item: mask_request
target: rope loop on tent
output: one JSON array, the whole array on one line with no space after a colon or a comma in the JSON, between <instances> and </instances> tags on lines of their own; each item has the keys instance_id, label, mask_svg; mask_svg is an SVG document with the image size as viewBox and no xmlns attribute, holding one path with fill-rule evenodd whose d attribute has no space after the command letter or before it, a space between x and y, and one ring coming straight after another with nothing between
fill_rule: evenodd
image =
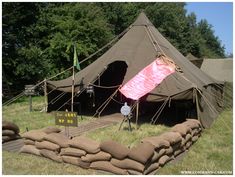
<instances>
[{"instance_id":1,"label":"rope loop on tent","mask_svg":"<svg viewBox=\"0 0 235 177\"><path fill-rule=\"evenodd\" d=\"M159 53L161 54L159 54L158 52L157 57L158 58L168 65L172 67L177 71L179 72L183 72L180 68L179 66L178 68L178 66L171 58L164 54Z\"/></svg>"},{"instance_id":2,"label":"rope loop on tent","mask_svg":"<svg viewBox=\"0 0 235 177\"><path fill-rule=\"evenodd\" d=\"M165 63L174 67L176 71L181 72L183 72L177 64L169 57L168 57L160 46L160 45L156 39L155 40L154 36L148 26L145 28L145 29L151 42L154 47L154 49L155 49L157 53L157 57L162 59ZM155 44L157 44L157 45L160 50L160 53L159 51L156 47ZM147 31L146 29L147 28Z\"/></svg>"}]
</instances>

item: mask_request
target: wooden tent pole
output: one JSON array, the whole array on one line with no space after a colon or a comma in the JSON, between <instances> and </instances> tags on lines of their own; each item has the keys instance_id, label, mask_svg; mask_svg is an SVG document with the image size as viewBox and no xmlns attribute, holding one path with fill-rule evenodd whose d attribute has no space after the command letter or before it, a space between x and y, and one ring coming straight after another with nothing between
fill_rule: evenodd
<instances>
[{"instance_id":1,"label":"wooden tent pole","mask_svg":"<svg viewBox=\"0 0 235 177\"><path fill-rule=\"evenodd\" d=\"M47 99L47 82L45 81L47 81L45 77L44 82L44 96L45 108L45 112L47 112L47 108L48 104Z\"/></svg>"},{"instance_id":2,"label":"wooden tent pole","mask_svg":"<svg viewBox=\"0 0 235 177\"><path fill-rule=\"evenodd\" d=\"M194 91L196 99L196 107L197 115L197 119L201 122L199 114L200 110L199 112L200 107L199 109L199 104L198 93L196 88L194 88Z\"/></svg>"},{"instance_id":3,"label":"wooden tent pole","mask_svg":"<svg viewBox=\"0 0 235 177\"><path fill-rule=\"evenodd\" d=\"M73 112L74 100L74 87L75 73L74 67L73 65L73 70L72 83L72 92L71 105L71 112Z\"/></svg>"},{"instance_id":4,"label":"wooden tent pole","mask_svg":"<svg viewBox=\"0 0 235 177\"><path fill-rule=\"evenodd\" d=\"M136 129L138 129L138 125L139 111L139 100L135 101L137 102L136 109Z\"/></svg>"}]
</instances>

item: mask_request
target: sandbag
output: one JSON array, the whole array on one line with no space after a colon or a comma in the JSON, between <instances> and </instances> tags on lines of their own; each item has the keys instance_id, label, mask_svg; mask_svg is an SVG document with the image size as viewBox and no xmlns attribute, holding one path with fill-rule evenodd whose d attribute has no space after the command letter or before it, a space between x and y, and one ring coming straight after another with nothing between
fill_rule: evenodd
<instances>
[{"instance_id":1,"label":"sandbag","mask_svg":"<svg viewBox=\"0 0 235 177\"><path fill-rule=\"evenodd\" d=\"M22 153L27 153L35 155L41 156L40 152L41 151L34 146L32 145L25 145L23 146L22 146L19 152Z\"/></svg>"},{"instance_id":2,"label":"sandbag","mask_svg":"<svg viewBox=\"0 0 235 177\"><path fill-rule=\"evenodd\" d=\"M159 168L159 163L155 162L157 163L152 163L144 172L143 174L146 175Z\"/></svg>"},{"instance_id":3,"label":"sandbag","mask_svg":"<svg viewBox=\"0 0 235 177\"><path fill-rule=\"evenodd\" d=\"M88 153L95 154L93 153L97 153L101 150L100 149L99 143L86 137L80 136L78 137L76 137L69 141L69 144L73 147L75 147L83 150L87 152Z\"/></svg>"},{"instance_id":4,"label":"sandbag","mask_svg":"<svg viewBox=\"0 0 235 177\"><path fill-rule=\"evenodd\" d=\"M153 163L159 159L160 157L164 155L166 151L165 148L162 148L157 151L155 151L153 156L151 160L151 163Z\"/></svg>"},{"instance_id":5,"label":"sandbag","mask_svg":"<svg viewBox=\"0 0 235 177\"><path fill-rule=\"evenodd\" d=\"M199 120L190 118L188 118L187 117L186 122L193 122L199 126L200 128L201 126L201 122Z\"/></svg>"},{"instance_id":6,"label":"sandbag","mask_svg":"<svg viewBox=\"0 0 235 177\"><path fill-rule=\"evenodd\" d=\"M182 123L185 125L191 128L192 129L198 128L201 127L201 124L198 120L194 119L186 119L186 121Z\"/></svg>"},{"instance_id":7,"label":"sandbag","mask_svg":"<svg viewBox=\"0 0 235 177\"><path fill-rule=\"evenodd\" d=\"M182 141L182 137L181 137L180 133L176 132L166 132L160 135L160 137L161 137L169 142L171 145Z\"/></svg>"},{"instance_id":8,"label":"sandbag","mask_svg":"<svg viewBox=\"0 0 235 177\"><path fill-rule=\"evenodd\" d=\"M61 129L60 129L56 127L49 126L49 127L44 128L41 130L47 134L53 133L57 133L61 132Z\"/></svg>"},{"instance_id":9,"label":"sandbag","mask_svg":"<svg viewBox=\"0 0 235 177\"><path fill-rule=\"evenodd\" d=\"M171 158L167 155L165 155L161 157L158 162L160 166L162 166L166 164L167 162L171 160Z\"/></svg>"},{"instance_id":10,"label":"sandbag","mask_svg":"<svg viewBox=\"0 0 235 177\"><path fill-rule=\"evenodd\" d=\"M128 154L128 156L129 158L139 162L143 164L145 164L153 155L155 147L151 144L148 142L144 142L146 143L140 143L137 147L133 147Z\"/></svg>"},{"instance_id":11,"label":"sandbag","mask_svg":"<svg viewBox=\"0 0 235 177\"><path fill-rule=\"evenodd\" d=\"M129 169L127 171L129 175L143 175L143 173L141 173L141 172Z\"/></svg>"},{"instance_id":12,"label":"sandbag","mask_svg":"<svg viewBox=\"0 0 235 177\"><path fill-rule=\"evenodd\" d=\"M124 169L128 169L137 170L135 171L143 172L145 167L144 165L138 162L128 158L122 159L124 160L120 160L113 158L111 160L111 164L117 167Z\"/></svg>"},{"instance_id":13,"label":"sandbag","mask_svg":"<svg viewBox=\"0 0 235 177\"><path fill-rule=\"evenodd\" d=\"M61 156L58 155L53 151L45 149L41 149L40 152L41 155L45 157L60 163L64 161L62 159Z\"/></svg>"},{"instance_id":14,"label":"sandbag","mask_svg":"<svg viewBox=\"0 0 235 177\"><path fill-rule=\"evenodd\" d=\"M22 135L23 138L30 139L34 141L43 141L44 138L47 134L46 133L41 131L42 130L32 130L27 132L26 132L23 134Z\"/></svg>"},{"instance_id":15,"label":"sandbag","mask_svg":"<svg viewBox=\"0 0 235 177\"><path fill-rule=\"evenodd\" d=\"M97 162L92 162L90 166L90 168L100 170L106 171L119 175L128 175L128 174L127 170L126 170L113 166L110 162L106 161L95 161Z\"/></svg>"},{"instance_id":16,"label":"sandbag","mask_svg":"<svg viewBox=\"0 0 235 177\"><path fill-rule=\"evenodd\" d=\"M15 132L12 130L4 129L6 130L2 130L2 136L8 136L15 135Z\"/></svg>"},{"instance_id":17,"label":"sandbag","mask_svg":"<svg viewBox=\"0 0 235 177\"><path fill-rule=\"evenodd\" d=\"M188 141L185 146L187 150L192 144L192 142L190 141Z\"/></svg>"},{"instance_id":18,"label":"sandbag","mask_svg":"<svg viewBox=\"0 0 235 177\"><path fill-rule=\"evenodd\" d=\"M35 142L35 144L36 148L41 149L45 149L53 151L59 151L60 147L60 146L54 143L47 141L44 141L40 142Z\"/></svg>"},{"instance_id":19,"label":"sandbag","mask_svg":"<svg viewBox=\"0 0 235 177\"><path fill-rule=\"evenodd\" d=\"M171 145L170 148L169 146L166 150L165 148L165 154L169 156L170 155L172 154L174 150L173 149Z\"/></svg>"},{"instance_id":20,"label":"sandbag","mask_svg":"<svg viewBox=\"0 0 235 177\"><path fill-rule=\"evenodd\" d=\"M83 168L89 169L88 168L90 167L90 163L82 161L81 158L77 157L69 156L63 156L65 155L61 156L64 162L79 166Z\"/></svg>"},{"instance_id":21,"label":"sandbag","mask_svg":"<svg viewBox=\"0 0 235 177\"><path fill-rule=\"evenodd\" d=\"M183 152L183 149L178 149L174 151L174 155L175 157L179 155L179 154Z\"/></svg>"},{"instance_id":22,"label":"sandbag","mask_svg":"<svg viewBox=\"0 0 235 177\"><path fill-rule=\"evenodd\" d=\"M192 136L191 134L187 134L185 137L185 139L186 143L191 140Z\"/></svg>"},{"instance_id":23,"label":"sandbag","mask_svg":"<svg viewBox=\"0 0 235 177\"><path fill-rule=\"evenodd\" d=\"M191 132L192 136L196 136L196 135L200 134L200 130L198 129L193 129L192 134Z\"/></svg>"},{"instance_id":24,"label":"sandbag","mask_svg":"<svg viewBox=\"0 0 235 177\"><path fill-rule=\"evenodd\" d=\"M2 136L2 139L3 143L13 140L15 140L21 138L18 134L13 134L15 135L6 136Z\"/></svg>"},{"instance_id":25,"label":"sandbag","mask_svg":"<svg viewBox=\"0 0 235 177\"><path fill-rule=\"evenodd\" d=\"M191 131L191 128L183 124L178 124L176 125L171 128L172 133L173 132L177 132L181 134L181 136L185 136L187 133L191 133L192 129Z\"/></svg>"},{"instance_id":26,"label":"sandbag","mask_svg":"<svg viewBox=\"0 0 235 177\"><path fill-rule=\"evenodd\" d=\"M56 144L59 145L59 146L64 148L69 147L69 138L66 136L62 134L58 133L49 133L51 134L46 134L46 137L45 135L44 140L46 140Z\"/></svg>"},{"instance_id":27,"label":"sandbag","mask_svg":"<svg viewBox=\"0 0 235 177\"><path fill-rule=\"evenodd\" d=\"M60 154L61 155L69 156L80 157L86 155L86 152L83 150L75 148L69 147L67 148L62 148Z\"/></svg>"},{"instance_id":28,"label":"sandbag","mask_svg":"<svg viewBox=\"0 0 235 177\"><path fill-rule=\"evenodd\" d=\"M192 137L192 142L196 142L197 141L199 137L197 135Z\"/></svg>"},{"instance_id":29,"label":"sandbag","mask_svg":"<svg viewBox=\"0 0 235 177\"><path fill-rule=\"evenodd\" d=\"M2 130L7 130L5 129L12 130L15 132L15 134L19 134L20 131L19 128L15 123L7 121L2 121Z\"/></svg>"},{"instance_id":30,"label":"sandbag","mask_svg":"<svg viewBox=\"0 0 235 177\"><path fill-rule=\"evenodd\" d=\"M35 145L35 141L29 139L25 139L23 140L25 145Z\"/></svg>"},{"instance_id":31,"label":"sandbag","mask_svg":"<svg viewBox=\"0 0 235 177\"><path fill-rule=\"evenodd\" d=\"M83 156L81 157L82 161L87 162L102 161L109 161L111 159L111 155L108 153L101 151L95 154L86 154L86 156Z\"/></svg>"},{"instance_id":32,"label":"sandbag","mask_svg":"<svg viewBox=\"0 0 235 177\"><path fill-rule=\"evenodd\" d=\"M155 137L145 137L144 140L143 138L141 142L148 142L152 144L155 148L155 149L162 148L168 148L170 145L170 143L162 138L158 136L153 136Z\"/></svg>"},{"instance_id":33,"label":"sandbag","mask_svg":"<svg viewBox=\"0 0 235 177\"><path fill-rule=\"evenodd\" d=\"M101 150L106 152L110 154L111 154L111 156L116 158L119 159L124 159L128 154L130 150L126 147L114 141L110 140L106 141L105 141L100 144L100 146Z\"/></svg>"}]
</instances>

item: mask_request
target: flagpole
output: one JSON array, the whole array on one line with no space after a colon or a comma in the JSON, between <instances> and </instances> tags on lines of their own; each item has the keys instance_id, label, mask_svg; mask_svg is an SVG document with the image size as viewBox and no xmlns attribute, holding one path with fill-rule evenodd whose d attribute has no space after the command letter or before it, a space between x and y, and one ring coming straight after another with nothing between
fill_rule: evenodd
<instances>
[{"instance_id":1,"label":"flagpole","mask_svg":"<svg viewBox=\"0 0 235 177\"><path fill-rule=\"evenodd\" d=\"M71 112L73 112L74 100L74 87L75 73L75 69L74 68L75 68L73 65L73 70L72 81L72 92L71 105Z\"/></svg>"},{"instance_id":2,"label":"flagpole","mask_svg":"<svg viewBox=\"0 0 235 177\"><path fill-rule=\"evenodd\" d=\"M75 67L79 70L81 70L78 60L76 48L75 42L74 44L74 52L73 67L72 82L72 91L71 106L71 110L73 113L74 109L73 109L74 107L74 98L75 84Z\"/></svg>"}]
</instances>

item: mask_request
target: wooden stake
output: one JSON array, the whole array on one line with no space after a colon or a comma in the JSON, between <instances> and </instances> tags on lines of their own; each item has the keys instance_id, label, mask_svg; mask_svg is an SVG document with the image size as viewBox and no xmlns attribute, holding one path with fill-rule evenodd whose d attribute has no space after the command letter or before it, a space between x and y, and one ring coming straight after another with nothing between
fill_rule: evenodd
<instances>
[{"instance_id":1,"label":"wooden stake","mask_svg":"<svg viewBox=\"0 0 235 177\"><path fill-rule=\"evenodd\" d=\"M47 88L46 77L44 80L44 98L45 108L45 112L47 112L47 108L48 104L47 99Z\"/></svg>"},{"instance_id":2,"label":"wooden stake","mask_svg":"<svg viewBox=\"0 0 235 177\"><path fill-rule=\"evenodd\" d=\"M139 100L137 100L136 113L136 129L138 129L138 124L139 110Z\"/></svg>"}]
</instances>

